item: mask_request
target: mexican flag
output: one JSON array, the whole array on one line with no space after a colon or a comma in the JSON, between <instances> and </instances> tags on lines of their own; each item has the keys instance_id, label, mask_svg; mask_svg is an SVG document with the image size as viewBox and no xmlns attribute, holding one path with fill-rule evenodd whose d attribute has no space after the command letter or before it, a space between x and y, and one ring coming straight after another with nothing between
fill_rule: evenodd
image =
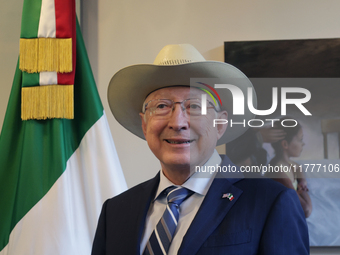
<instances>
[{"instance_id":1,"label":"mexican flag","mask_svg":"<svg viewBox=\"0 0 340 255\"><path fill-rule=\"evenodd\" d=\"M25 37L22 31L21 40L32 39L30 43L20 42L20 55L6 114L0 138L0 255L78 255L90 254L93 239L102 204L108 198L118 194L127 188L102 104L99 97L79 27L73 14L74 22L68 22L73 28L64 25L69 32L58 32L59 17L66 17L61 11L64 7L68 13L74 13L74 2L66 0L24 0L23 21L22 29L32 28L36 27L36 33ZM52 52L53 56L72 56L71 63L68 57L55 62L42 67L41 60ZM50 116L38 107L52 107L53 103L62 110L57 114L55 110L50 112L55 115L73 112L70 116ZM29 44L36 45L32 48L33 62L28 58L30 53ZM39 70L28 69L28 65L37 66ZM23 110L28 113L29 118L22 118ZM51 33L47 28L54 26L56 31ZM27 100L23 103L24 92ZM54 38L61 41L48 41ZM26 54L23 61L21 54ZM49 86L54 87L47 92ZM62 86L68 86L66 91ZM36 54L35 49L41 50ZM27 22L34 22L30 26ZM23 91L28 88L29 93ZM31 108L30 112L25 108ZM51 26L43 22L48 22Z\"/></svg>"}]
</instances>

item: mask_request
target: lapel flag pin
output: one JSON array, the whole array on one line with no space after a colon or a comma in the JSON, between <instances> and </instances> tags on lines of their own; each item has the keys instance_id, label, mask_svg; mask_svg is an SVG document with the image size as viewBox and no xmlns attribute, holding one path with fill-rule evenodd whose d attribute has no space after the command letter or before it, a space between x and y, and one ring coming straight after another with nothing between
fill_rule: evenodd
<instances>
[{"instance_id":1,"label":"lapel flag pin","mask_svg":"<svg viewBox=\"0 0 340 255\"><path fill-rule=\"evenodd\" d=\"M234 198L234 197L232 193L227 193L223 194L222 198L228 198L231 202Z\"/></svg>"}]
</instances>

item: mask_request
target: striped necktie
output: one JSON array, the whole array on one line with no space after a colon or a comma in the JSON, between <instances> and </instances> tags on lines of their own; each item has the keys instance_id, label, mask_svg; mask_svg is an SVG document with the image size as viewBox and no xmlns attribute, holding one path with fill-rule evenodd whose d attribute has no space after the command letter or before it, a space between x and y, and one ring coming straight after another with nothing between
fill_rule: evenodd
<instances>
[{"instance_id":1,"label":"striped necktie","mask_svg":"<svg viewBox=\"0 0 340 255\"><path fill-rule=\"evenodd\" d=\"M193 194L194 192L182 187L171 186L164 191L167 195L167 206L163 215L150 237L145 249L143 255L166 255L168 251L176 229L179 216L179 207L182 202Z\"/></svg>"}]
</instances>

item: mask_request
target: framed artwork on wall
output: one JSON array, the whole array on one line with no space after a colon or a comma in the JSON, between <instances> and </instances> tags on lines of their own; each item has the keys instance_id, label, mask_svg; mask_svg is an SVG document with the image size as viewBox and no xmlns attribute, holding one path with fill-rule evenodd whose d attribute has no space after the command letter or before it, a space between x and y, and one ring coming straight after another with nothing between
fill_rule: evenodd
<instances>
[{"instance_id":1,"label":"framed artwork on wall","mask_svg":"<svg viewBox=\"0 0 340 255\"><path fill-rule=\"evenodd\" d=\"M262 156L261 162L268 165L275 156L275 152L269 140L263 138L258 130L275 127L274 123L281 118L288 118L293 123L299 123L303 132L303 147L298 156L292 158L296 162L307 181L308 191L312 204L312 211L307 220L311 246L340 246L340 123L340 39L329 39L278 40L268 41L241 41L225 42L225 62L237 67L249 77L255 89L257 96L257 107L258 113L253 121L249 125L256 135L257 146L246 144L246 148L261 148ZM227 156L238 158L245 158L250 155L232 155L236 152L242 153L242 149L235 148L241 143L233 142L226 145ZM244 136L245 144L253 140L248 137ZM256 159L258 152L254 152L251 156Z\"/></svg>"}]
</instances>

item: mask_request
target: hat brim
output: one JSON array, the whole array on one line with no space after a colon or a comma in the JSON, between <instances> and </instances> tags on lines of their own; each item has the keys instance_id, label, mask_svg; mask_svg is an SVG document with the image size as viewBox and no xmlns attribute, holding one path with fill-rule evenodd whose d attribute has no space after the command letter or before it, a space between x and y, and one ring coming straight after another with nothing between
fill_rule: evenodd
<instances>
[{"instance_id":1,"label":"hat brim","mask_svg":"<svg viewBox=\"0 0 340 255\"><path fill-rule=\"evenodd\" d=\"M257 103L256 95L252 84L248 78L240 70L233 66L222 62L212 61L197 62L170 66L164 66L148 64L135 65L124 68L117 72L112 78L109 84L108 91L108 100L111 111L118 122L124 127L132 133L143 139L145 139L142 129L139 114L141 112L144 101L149 94L154 91L165 87L178 86L190 86L190 80L193 78L213 78L217 79L224 84L232 84L242 89L243 95L247 95L247 88L251 87L253 91L253 104L256 109ZM254 118L254 114L251 113L245 105L244 115L233 115L233 97L231 93L228 89L216 89L222 101L222 110L227 110L229 123L226 132L218 141L217 145L221 145L233 140L241 135L248 129L247 120ZM236 124L230 128L230 122L231 118L234 123L245 123L245 128L243 124ZM207 88L198 83L194 87Z\"/></svg>"}]
</instances>

